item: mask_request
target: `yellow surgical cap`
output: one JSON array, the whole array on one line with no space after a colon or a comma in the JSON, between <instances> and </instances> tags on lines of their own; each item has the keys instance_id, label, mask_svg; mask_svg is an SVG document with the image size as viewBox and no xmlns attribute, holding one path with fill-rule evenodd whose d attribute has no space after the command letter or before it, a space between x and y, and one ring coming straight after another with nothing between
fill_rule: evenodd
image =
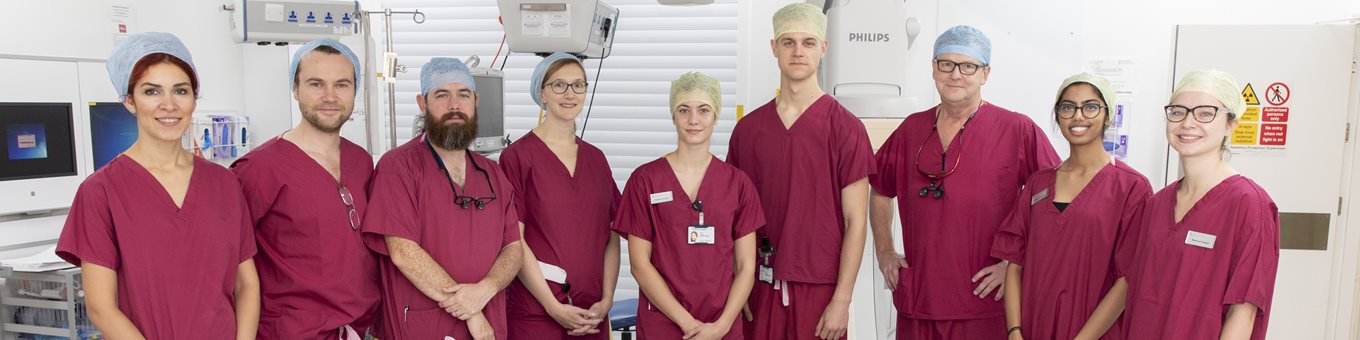
<instances>
[{"instance_id":1,"label":"yellow surgical cap","mask_svg":"<svg viewBox=\"0 0 1360 340\"><path fill-rule=\"evenodd\" d=\"M721 95L720 82L716 79L698 72L688 72L671 82L670 97L670 105L669 109L673 111L686 99L704 101L712 105L715 116L720 112L721 106ZM696 91L703 94L708 98L695 98L688 95Z\"/></svg>"},{"instance_id":2,"label":"yellow surgical cap","mask_svg":"<svg viewBox=\"0 0 1360 340\"><path fill-rule=\"evenodd\" d=\"M1192 71L1184 75L1171 96L1173 99L1182 93L1189 92L1198 92L1210 95L1219 101L1235 116L1240 117L1246 107L1245 101L1239 92L1242 88L1232 75L1226 72L1213 69Z\"/></svg>"},{"instance_id":3,"label":"yellow surgical cap","mask_svg":"<svg viewBox=\"0 0 1360 340\"><path fill-rule=\"evenodd\" d=\"M1110 83L1103 77L1089 73L1085 72L1068 77L1064 80L1058 91L1055 103L1062 100L1063 93L1071 86L1075 84L1082 83L1089 84L1095 88L1106 106L1106 117L1104 125L1108 127L1112 122L1112 116L1117 106L1115 91Z\"/></svg>"},{"instance_id":4,"label":"yellow surgical cap","mask_svg":"<svg viewBox=\"0 0 1360 340\"><path fill-rule=\"evenodd\" d=\"M806 3L795 3L783 7L774 14L773 19L774 39L778 39L782 35L786 33L797 32L809 34L814 36L820 40L825 40L825 36L827 25L827 18L820 8L814 5Z\"/></svg>"}]
</instances>

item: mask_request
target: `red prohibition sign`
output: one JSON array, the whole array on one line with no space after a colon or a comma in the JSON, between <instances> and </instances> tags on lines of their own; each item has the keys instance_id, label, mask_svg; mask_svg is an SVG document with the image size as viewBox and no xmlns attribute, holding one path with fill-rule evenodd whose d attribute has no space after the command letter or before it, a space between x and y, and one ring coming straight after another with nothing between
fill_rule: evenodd
<instances>
[{"instance_id":1,"label":"red prohibition sign","mask_svg":"<svg viewBox=\"0 0 1360 340\"><path fill-rule=\"evenodd\" d=\"M1275 82L1268 86L1265 92L1266 92L1265 98L1269 104L1277 106L1283 105L1290 97L1291 92L1288 86L1281 82Z\"/></svg>"}]
</instances>

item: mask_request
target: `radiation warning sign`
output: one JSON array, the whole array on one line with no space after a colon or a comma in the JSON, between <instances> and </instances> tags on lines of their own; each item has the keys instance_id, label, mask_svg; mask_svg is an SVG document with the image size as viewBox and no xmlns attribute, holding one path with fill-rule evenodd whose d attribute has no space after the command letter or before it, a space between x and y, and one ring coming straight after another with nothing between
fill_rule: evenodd
<instances>
[{"instance_id":1,"label":"radiation warning sign","mask_svg":"<svg viewBox=\"0 0 1360 340\"><path fill-rule=\"evenodd\" d=\"M1247 105L1260 105L1260 102L1251 84L1248 82L1242 92L1242 95Z\"/></svg>"},{"instance_id":2,"label":"radiation warning sign","mask_svg":"<svg viewBox=\"0 0 1360 340\"><path fill-rule=\"evenodd\" d=\"M1288 102L1291 95L1289 87L1284 82L1258 82L1258 84L1269 84L1259 94L1249 82L1241 92L1242 97L1248 106L1244 110L1238 117L1238 125L1229 138L1231 148L1237 152L1255 152L1276 153L1285 151L1288 139L1288 124L1291 112L1290 108L1284 105Z\"/></svg>"}]
</instances>

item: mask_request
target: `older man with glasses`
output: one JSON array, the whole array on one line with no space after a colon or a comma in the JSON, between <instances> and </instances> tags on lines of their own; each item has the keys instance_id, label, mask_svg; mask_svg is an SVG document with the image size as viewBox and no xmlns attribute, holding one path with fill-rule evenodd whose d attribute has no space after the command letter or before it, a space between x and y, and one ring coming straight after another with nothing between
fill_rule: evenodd
<instances>
[{"instance_id":1,"label":"older man with glasses","mask_svg":"<svg viewBox=\"0 0 1360 340\"><path fill-rule=\"evenodd\" d=\"M934 44L933 77L942 103L931 109L910 115L892 134L877 153L877 173L869 176L872 188L870 216L879 268L894 293L894 303L898 311L897 339L1000 339L1006 334L1002 296L1007 263L989 255L995 233L1015 201L1017 194L1031 173L1058 165L1059 159L1041 129L1027 116L984 102L980 91L991 71L990 41L981 31L969 26L954 26L943 33ZM900 210L905 254L895 253L891 233L894 197Z\"/></svg>"},{"instance_id":2,"label":"older man with glasses","mask_svg":"<svg viewBox=\"0 0 1360 340\"><path fill-rule=\"evenodd\" d=\"M467 66L456 58L435 58L421 67L421 90L415 100L424 114L427 132L384 154L375 169L371 189L372 207L362 226L368 246L384 257L380 263L383 301L383 339L472 339L507 338L505 288L520 269L523 253L513 190L499 166L492 160L467 150L477 133L476 84Z\"/></svg>"}]
</instances>

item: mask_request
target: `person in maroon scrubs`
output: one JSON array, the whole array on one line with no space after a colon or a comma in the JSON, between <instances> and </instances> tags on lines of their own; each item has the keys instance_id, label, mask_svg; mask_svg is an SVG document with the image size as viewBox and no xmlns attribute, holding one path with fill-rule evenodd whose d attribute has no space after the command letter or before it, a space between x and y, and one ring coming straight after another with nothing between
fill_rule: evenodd
<instances>
[{"instance_id":1,"label":"person in maroon scrubs","mask_svg":"<svg viewBox=\"0 0 1360 340\"><path fill-rule=\"evenodd\" d=\"M760 274L749 301L752 317L747 326L747 336L754 339L839 339L845 336L849 320L849 307L865 244L868 196L867 176L874 172L873 153L864 124L818 85L818 64L827 51L826 17L818 6L800 3L786 6L774 14L773 23L775 34L770 44L780 70L780 88L777 97L739 120L730 137L727 162L745 172L758 188L769 225L758 232Z\"/></svg>"},{"instance_id":2,"label":"person in maroon scrubs","mask_svg":"<svg viewBox=\"0 0 1360 340\"><path fill-rule=\"evenodd\" d=\"M233 163L232 168L241 182L260 252L256 256L263 296L258 338L263 339L335 339L338 335L364 335L373 321L379 302L377 262L375 255L364 245L359 230L368 202L367 188L372 171L372 157L361 147L340 136L339 131L351 115L361 76L357 57L348 47L331 38L308 42L294 54L291 73L293 94L304 120L292 129L263 143Z\"/></svg>"},{"instance_id":3,"label":"person in maroon scrubs","mask_svg":"<svg viewBox=\"0 0 1360 340\"><path fill-rule=\"evenodd\" d=\"M1007 261L990 256L994 236L1013 205L1026 179L1039 170L1055 167L1060 161L1044 133L1029 117L983 101L981 91L990 74L990 41L980 30L967 26L955 26L943 32L934 45L933 76L941 102L937 107L908 116L882 145L877 154L878 173L869 177L873 188L870 213L879 268L892 291L897 312L897 339L996 339L1005 337L1006 325L1002 299ZM891 232L894 197L901 216L904 255L896 253Z\"/></svg>"},{"instance_id":4,"label":"person in maroon scrubs","mask_svg":"<svg viewBox=\"0 0 1360 340\"><path fill-rule=\"evenodd\" d=\"M1151 194L1151 187L1146 178L1127 164L1115 160L1103 147L1104 133L1117 109L1114 90L1106 79L1085 72L1065 79L1053 108L1057 125L1070 147L1070 157L1057 167L1042 170L1029 177L1009 216L995 235L991 256L1010 261L1004 288L1009 339L1120 339L1122 335L1118 319L1123 306L1127 283L1115 275L1113 270L1115 249L1131 227L1136 211Z\"/></svg>"},{"instance_id":5,"label":"person in maroon scrubs","mask_svg":"<svg viewBox=\"0 0 1360 340\"><path fill-rule=\"evenodd\" d=\"M1234 170L1223 158L1228 140L1246 106L1239 92L1242 87L1230 74L1215 70L1195 70L1184 75L1166 107L1166 139L1179 156L1184 177L1153 195L1143 208L1130 241L1119 248L1117 269L1128 281L1127 307L1124 314L1127 339L1265 339L1279 260L1279 223L1277 206L1261 186Z\"/></svg>"},{"instance_id":6,"label":"person in maroon scrubs","mask_svg":"<svg viewBox=\"0 0 1360 340\"><path fill-rule=\"evenodd\" d=\"M169 33L153 32L132 34L119 45L106 62L112 84L128 110L137 117L138 138L130 148L85 180L79 187L58 242L56 255L81 268L88 316L106 339L254 339L260 310L260 287L252 257L257 252L247 208L237 180L228 169L193 155L181 147L181 137L191 124L200 85L189 52L179 39Z\"/></svg>"},{"instance_id":7,"label":"person in maroon scrubs","mask_svg":"<svg viewBox=\"0 0 1360 340\"><path fill-rule=\"evenodd\" d=\"M531 97L547 112L542 123L503 151L499 159L502 168L516 192L515 204L526 247L523 265L516 280L507 289L509 334L511 339L609 339L607 319L618 277L620 254L618 236L609 229L616 213L620 195L603 151L575 136L575 122L583 107L588 83L580 60L568 54L559 52L546 57L535 69L530 83Z\"/></svg>"},{"instance_id":8,"label":"person in maroon scrubs","mask_svg":"<svg viewBox=\"0 0 1360 340\"><path fill-rule=\"evenodd\" d=\"M435 57L421 67L421 91L416 100L425 117L426 132L384 154L376 166L370 186L370 206L361 227L368 247L381 255L380 274L382 281L382 339L505 339L507 335L505 296L501 292L515 276L523 262L517 213L514 208L515 191L495 161L467 150L477 135L476 84L468 67L458 59Z\"/></svg>"},{"instance_id":9,"label":"person in maroon scrubs","mask_svg":"<svg viewBox=\"0 0 1360 340\"><path fill-rule=\"evenodd\" d=\"M637 328L640 339L743 339L742 323L736 322L755 281L756 230L764 225L765 219L755 186L742 171L717 159L708 149L721 105L721 94L717 79L692 71L671 83L670 106L678 136L677 149L634 170L626 185L614 230L628 238L630 268L642 291L637 313Z\"/></svg>"}]
</instances>

